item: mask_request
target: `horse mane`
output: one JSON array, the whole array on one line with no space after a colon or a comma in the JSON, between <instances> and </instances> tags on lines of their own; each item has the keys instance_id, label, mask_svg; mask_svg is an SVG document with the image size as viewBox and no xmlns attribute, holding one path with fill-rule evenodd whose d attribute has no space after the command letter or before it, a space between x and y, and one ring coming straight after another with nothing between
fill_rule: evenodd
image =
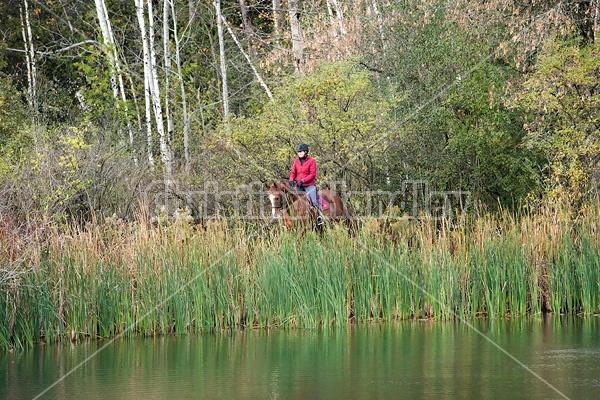
<instances>
[{"instance_id":1,"label":"horse mane","mask_svg":"<svg viewBox=\"0 0 600 400\"><path fill-rule=\"evenodd\" d=\"M290 186L288 182L282 181L278 181L274 182L274 185L277 189L290 196L295 200L299 199L299 194L295 189Z\"/></svg>"}]
</instances>

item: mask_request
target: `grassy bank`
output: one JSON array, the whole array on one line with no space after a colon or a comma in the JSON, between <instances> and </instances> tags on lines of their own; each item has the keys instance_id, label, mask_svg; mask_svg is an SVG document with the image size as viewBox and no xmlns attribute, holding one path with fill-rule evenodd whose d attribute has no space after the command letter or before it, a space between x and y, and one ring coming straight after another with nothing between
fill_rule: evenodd
<instances>
[{"instance_id":1,"label":"grassy bank","mask_svg":"<svg viewBox=\"0 0 600 400\"><path fill-rule=\"evenodd\" d=\"M419 318L449 319L459 317L521 315L545 312L590 314L599 312L600 254L597 211L574 220L566 212L547 210L516 219L508 214L482 217L453 231L429 221L366 222L351 240L342 228L335 228L322 238L309 234L299 241L294 233L239 224L232 227L217 223L200 228L182 222L158 227L146 223L89 225L86 229L46 233L43 238L35 233L23 238L6 229L0 232L5 247L1 256L7 272L1 283L0 314L0 348L21 347L38 342L114 336L125 331L126 336L200 332L243 327L296 327L341 326L356 322Z\"/></svg>"}]
</instances>

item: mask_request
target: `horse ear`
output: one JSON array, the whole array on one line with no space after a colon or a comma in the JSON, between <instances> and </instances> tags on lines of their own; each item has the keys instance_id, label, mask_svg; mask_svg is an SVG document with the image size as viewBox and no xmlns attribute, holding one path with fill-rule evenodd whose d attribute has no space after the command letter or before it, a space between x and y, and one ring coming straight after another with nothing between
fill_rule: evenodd
<instances>
[{"instance_id":1,"label":"horse ear","mask_svg":"<svg viewBox=\"0 0 600 400\"><path fill-rule=\"evenodd\" d=\"M267 190L268 188L269 190L270 186L269 184L265 182L264 185Z\"/></svg>"}]
</instances>

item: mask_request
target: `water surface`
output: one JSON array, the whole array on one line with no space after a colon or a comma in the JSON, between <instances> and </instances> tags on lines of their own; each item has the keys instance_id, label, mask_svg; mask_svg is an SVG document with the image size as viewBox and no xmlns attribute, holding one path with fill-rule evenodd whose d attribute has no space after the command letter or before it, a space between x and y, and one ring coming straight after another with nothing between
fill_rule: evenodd
<instances>
[{"instance_id":1,"label":"water surface","mask_svg":"<svg viewBox=\"0 0 600 400\"><path fill-rule=\"evenodd\" d=\"M191 398L214 399L355 399L390 398L431 399L562 399L562 396L466 325L456 322L407 321L402 323L355 327L338 330L291 330L253 331L159 338L117 340L45 394L43 399L178 399ZM570 399L600 399L600 326L598 317L567 319L534 317L527 319L476 321L474 326ZM42 345L24 351L0 352L0 399L32 399L108 341L86 343Z\"/></svg>"}]
</instances>

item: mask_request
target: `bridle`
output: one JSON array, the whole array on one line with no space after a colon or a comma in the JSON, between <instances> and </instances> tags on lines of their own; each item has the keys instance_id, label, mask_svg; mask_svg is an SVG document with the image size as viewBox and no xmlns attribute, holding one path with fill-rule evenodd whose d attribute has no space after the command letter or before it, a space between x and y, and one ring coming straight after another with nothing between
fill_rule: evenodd
<instances>
[{"instance_id":1,"label":"bridle","mask_svg":"<svg viewBox=\"0 0 600 400\"><path fill-rule=\"evenodd\" d=\"M283 209L287 208L287 196L285 196L284 192L280 190L277 190L276 193L278 194L279 198L279 204L278 206L274 206L272 205L271 209L279 209L283 210Z\"/></svg>"}]
</instances>

